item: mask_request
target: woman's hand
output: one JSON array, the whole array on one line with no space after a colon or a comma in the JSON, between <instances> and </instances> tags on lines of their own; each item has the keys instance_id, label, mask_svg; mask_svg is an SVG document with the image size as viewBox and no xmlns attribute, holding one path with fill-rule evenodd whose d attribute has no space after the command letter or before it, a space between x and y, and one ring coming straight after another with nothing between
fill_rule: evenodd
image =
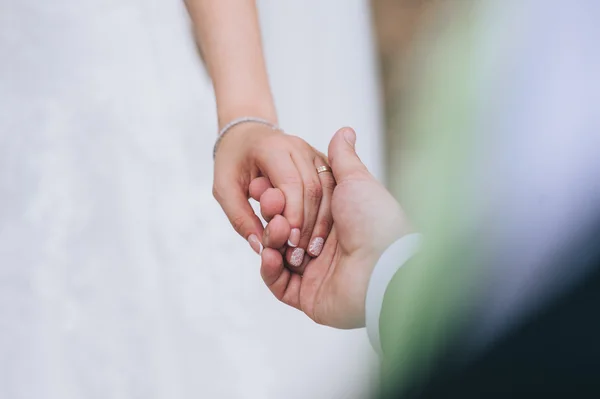
<instances>
[{"instance_id":1,"label":"woman's hand","mask_svg":"<svg viewBox=\"0 0 600 399\"><path fill-rule=\"evenodd\" d=\"M326 159L304 141L296 137L277 132L268 127L250 122L231 127L219 144L215 158L214 195L224 210L236 231L246 239L255 251L260 253L263 227L247 201L250 194L249 185L254 177L263 176L284 193L286 202L284 213L292 228L288 238L290 246L297 247L296 258L303 258L305 249L316 256L320 251L322 241L328 235L331 223L330 211L326 205L321 205L322 196L330 195L334 184L333 179L320 180L315 168L325 164ZM262 48L256 2L252 0L186 0L186 5L193 23L196 38L214 87L219 124L220 128L240 117L254 117L276 122L275 107L269 85Z\"/></svg>"},{"instance_id":2,"label":"woman's hand","mask_svg":"<svg viewBox=\"0 0 600 399\"><path fill-rule=\"evenodd\" d=\"M300 266L307 250L311 256L318 256L331 228L332 222L330 204L335 182L331 173L317 173L317 167L327 165L327 158L303 140L295 136L288 135L264 125L253 123L245 123L234 127L223 137L216 151L213 194L227 215L234 229L247 240L256 252L260 254L263 225L248 202L250 196L258 200L264 195L270 195L269 189L271 185L281 190L285 198L285 206L282 213L289 223L290 229L287 245L294 248L294 265Z\"/></svg>"}]
</instances>

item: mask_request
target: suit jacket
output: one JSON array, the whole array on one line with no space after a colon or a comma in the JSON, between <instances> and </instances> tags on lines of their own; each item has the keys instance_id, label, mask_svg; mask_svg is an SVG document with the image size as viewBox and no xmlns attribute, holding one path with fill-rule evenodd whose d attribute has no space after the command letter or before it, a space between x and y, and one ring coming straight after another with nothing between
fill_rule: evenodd
<instances>
[{"instance_id":1,"label":"suit jacket","mask_svg":"<svg viewBox=\"0 0 600 399\"><path fill-rule=\"evenodd\" d=\"M410 381L400 381L395 376L395 362L403 362L402 358L393 357L385 362L385 371L389 382L380 397L431 398L487 398L494 397L529 398L544 395L561 395L574 394L578 397L600 397L600 319L597 314L600 303L600 213L595 228L584 234L561 256L553 261L564 268L584 268L589 271L573 285L522 320L509 331L468 360L463 355L470 347L469 332L473 325L465 324L463 330L456 331L444 342L445 346L428 360L435 365L423 374L413 373ZM412 263L398 272L388 287L382 313L381 336L384 353L393 354L399 333L394 324L388 322L395 319L397 295L405 270L419 265Z\"/></svg>"},{"instance_id":2,"label":"suit jacket","mask_svg":"<svg viewBox=\"0 0 600 399\"><path fill-rule=\"evenodd\" d=\"M598 228L600 221L600 89L598 48L600 3L590 1L530 0L519 2L465 2L448 4L456 9L436 21L435 40L423 47L417 85L406 113L404 149L395 153L403 160L401 172L395 175L396 193L427 241L420 253L401 268L387 288L380 321L380 334L384 352L382 396L403 392L406 397L484 397L509 393L513 396L562 390L576 393L582 387L598 389L592 377L599 374L598 324L593 316L598 293Z\"/></svg>"}]
</instances>

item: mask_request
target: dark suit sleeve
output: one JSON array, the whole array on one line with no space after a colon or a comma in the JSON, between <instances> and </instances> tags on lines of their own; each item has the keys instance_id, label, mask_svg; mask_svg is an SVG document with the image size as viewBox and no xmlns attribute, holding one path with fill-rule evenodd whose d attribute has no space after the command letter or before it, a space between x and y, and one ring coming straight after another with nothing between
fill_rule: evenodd
<instances>
[{"instance_id":1,"label":"dark suit sleeve","mask_svg":"<svg viewBox=\"0 0 600 399\"><path fill-rule=\"evenodd\" d=\"M446 341L452 343L443 347L433 346L436 350L435 355L427 358L415 356L415 352L423 353L422 345L428 345L427 332L406 324L412 322L399 315L399 304L403 299L402 290L411 267L423 267L416 256L395 274L386 291L380 322L380 337L385 356L383 364L383 386L379 398L401 397L406 398L522 398L575 394L579 397L600 397L600 384L597 377L600 372L600 320L597 316L600 297L600 222L596 229L562 256L554 260L568 268L584 268L590 271L566 292L559 296L504 335L476 356L465 361L456 361L469 345L468 341L458 339ZM468 328L459 331L457 336L469 334ZM413 334L412 340L401 336L406 333ZM414 344L403 347L406 342Z\"/></svg>"},{"instance_id":2,"label":"dark suit sleeve","mask_svg":"<svg viewBox=\"0 0 600 399\"><path fill-rule=\"evenodd\" d=\"M396 272L393 278L386 289L379 323L381 344L384 357L388 358L392 356L397 344L398 339L398 328L400 327L397 322L398 320L398 305L402 300L402 281L410 275L410 269L414 268L418 262L419 257L415 256Z\"/></svg>"}]
</instances>

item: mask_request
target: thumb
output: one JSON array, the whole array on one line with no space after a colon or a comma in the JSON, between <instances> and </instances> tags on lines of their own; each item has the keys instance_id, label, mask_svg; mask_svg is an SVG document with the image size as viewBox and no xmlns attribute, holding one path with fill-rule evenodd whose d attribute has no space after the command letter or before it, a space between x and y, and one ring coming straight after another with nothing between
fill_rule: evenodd
<instances>
[{"instance_id":1,"label":"thumb","mask_svg":"<svg viewBox=\"0 0 600 399\"><path fill-rule=\"evenodd\" d=\"M344 127L336 132L329 145L328 151L329 159L333 174L338 184L352 177L370 175L368 171L356 153L355 149L356 135L353 129L348 127Z\"/></svg>"}]
</instances>

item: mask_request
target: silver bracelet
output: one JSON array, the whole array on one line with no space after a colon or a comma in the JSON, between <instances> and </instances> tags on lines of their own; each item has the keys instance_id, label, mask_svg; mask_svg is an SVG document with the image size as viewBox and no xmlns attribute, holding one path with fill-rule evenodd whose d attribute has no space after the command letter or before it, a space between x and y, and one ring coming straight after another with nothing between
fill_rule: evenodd
<instances>
[{"instance_id":1,"label":"silver bracelet","mask_svg":"<svg viewBox=\"0 0 600 399\"><path fill-rule=\"evenodd\" d=\"M278 126L272 123L265 119L254 117L240 117L230 122L222 128L218 134L218 137L215 143L213 150L213 159L215 158L217 149L219 144L227 132L232 128L240 124L247 123L256 123L265 125L270 127L274 130L282 130Z\"/></svg>"}]
</instances>

